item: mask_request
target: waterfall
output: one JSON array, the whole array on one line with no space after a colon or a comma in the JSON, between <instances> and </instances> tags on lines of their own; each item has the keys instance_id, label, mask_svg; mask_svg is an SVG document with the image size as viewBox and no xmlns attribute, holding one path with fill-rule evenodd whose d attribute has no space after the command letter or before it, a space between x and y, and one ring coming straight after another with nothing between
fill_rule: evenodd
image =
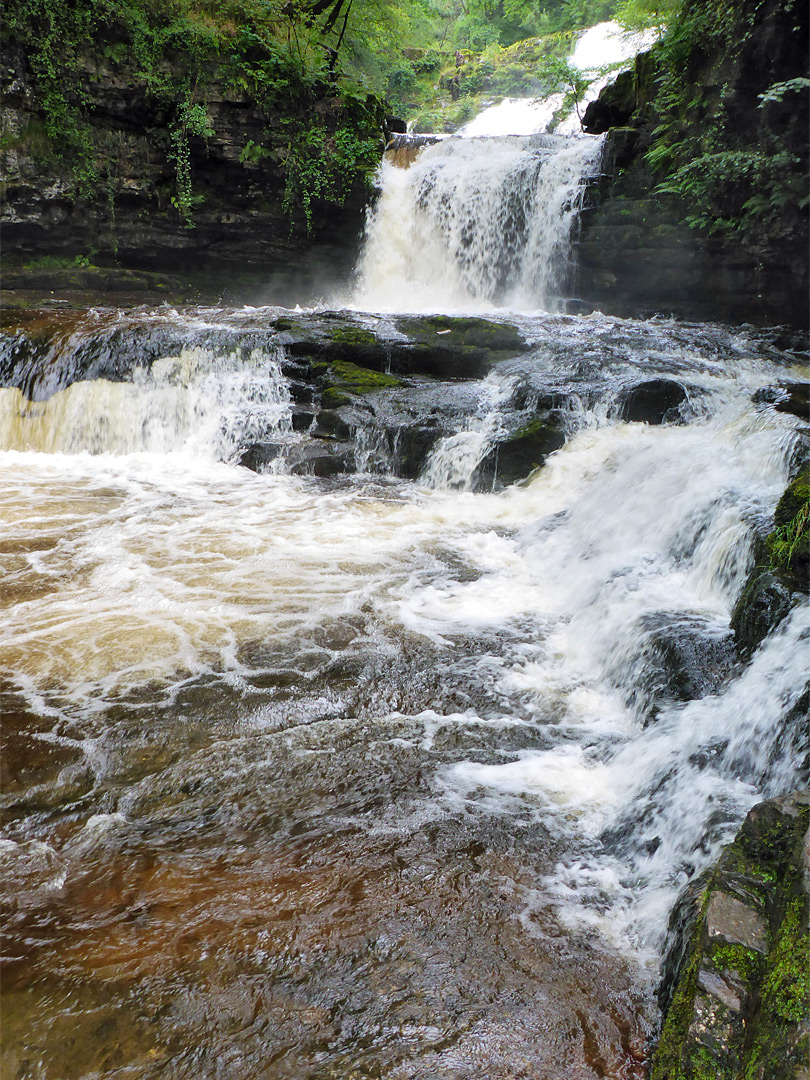
<instances>
[{"instance_id":1,"label":"waterfall","mask_svg":"<svg viewBox=\"0 0 810 1080\"><path fill-rule=\"evenodd\" d=\"M272 437L285 439L291 431L289 387L280 369L281 349L238 349L227 353L192 345L175 356L158 357L149 368L135 368L126 381L114 382L104 378L75 382L43 401L28 401L19 389L0 388L0 449L31 450L47 453L181 453L213 460L228 460L248 443Z\"/></svg>"},{"instance_id":2,"label":"waterfall","mask_svg":"<svg viewBox=\"0 0 810 1080\"><path fill-rule=\"evenodd\" d=\"M354 305L371 310L470 310L502 305L520 310L555 309L572 281L571 235L589 177L599 170L601 139L536 135L523 137L453 138L425 147L407 170L385 160L380 171L381 194L368 219L365 245L360 259Z\"/></svg>"}]
</instances>

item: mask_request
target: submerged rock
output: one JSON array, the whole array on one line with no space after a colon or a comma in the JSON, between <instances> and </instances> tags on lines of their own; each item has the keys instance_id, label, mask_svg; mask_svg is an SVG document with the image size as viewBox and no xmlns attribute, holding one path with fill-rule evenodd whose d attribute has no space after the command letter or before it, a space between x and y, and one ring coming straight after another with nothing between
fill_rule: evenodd
<instances>
[{"instance_id":1,"label":"submerged rock","mask_svg":"<svg viewBox=\"0 0 810 1080\"><path fill-rule=\"evenodd\" d=\"M632 664L634 674L629 702L635 706L646 721L655 719L663 705L677 702L684 703L717 692L731 671L735 660L733 635L727 629L699 616L674 617L670 612L646 616L642 621L643 637L640 649Z\"/></svg>"},{"instance_id":2,"label":"submerged rock","mask_svg":"<svg viewBox=\"0 0 810 1080\"><path fill-rule=\"evenodd\" d=\"M548 455L563 446L566 438L563 411L556 409L544 409L534 418L509 437L497 443L480 467L479 472L481 482L509 485L527 478L533 470L542 465Z\"/></svg>"},{"instance_id":3,"label":"submerged rock","mask_svg":"<svg viewBox=\"0 0 810 1080\"><path fill-rule=\"evenodd\" d=\"M736 839L724 851L701 896L692 907L691 928L674 947L680 958L665 985L665 1019L659 1044L652 1058L651 1080L733 1080L740 1077L762 1080L799 1080L810 1066L810 938L807 933L810 903L810 790L760 803L751 809Z\"/></svg>"},{"instance_id":4,"label":"submerged rock","mask_svg":"<svg viewBox=\"0 0 810 1080\"><path fill-rule=\"evenodd\" d=\"M655 379L636 385L624 394L621 400L620 413L622 419L632 422L643 422L656 425L679 420L679 407L687 398L687 392L683 385L673 380L663 379Z\"/></svg>"}]
</instances>

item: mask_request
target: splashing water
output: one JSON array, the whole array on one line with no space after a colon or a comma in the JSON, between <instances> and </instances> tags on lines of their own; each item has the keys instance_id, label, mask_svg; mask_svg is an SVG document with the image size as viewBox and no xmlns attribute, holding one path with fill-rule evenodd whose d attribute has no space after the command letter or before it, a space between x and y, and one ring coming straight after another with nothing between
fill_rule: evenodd
<instances>
[{"instance_id":1,"label":"splashing water","mask_svg":"<svg viewBox=\"0 0 810 1080\"><path fill-rule=\"evenodd\" d=\"M498 304L525 310L553 307L569 280L571 268L570 237L584 194L586 179L598 170L601 154L601 139L557 140L547 135L527 138L453 139L426 148L406 171L386 162L382 165L380 199L369 219L354 304L371 310L418 311L483 309Z\"/></svg>"},{"instance_id":2,"label":"splashing water","mask_svg":"<svg viewBox=\"0 0 810 1080\"><path fill-rule=\"evenodd\" d=\"M130 381L114 382L104 379L77 382L51 396L47 401L29 402L19 390L0 391L0 443L2 447L53 453L179 453L227 461L244 443L268 437L287 437L291 429L289 388L280 368L281 349L271 353L258 349L218 354L207 348L191 347L177 355L160 358L147 369L134 369Z\"/></svg>"}]
</instances>

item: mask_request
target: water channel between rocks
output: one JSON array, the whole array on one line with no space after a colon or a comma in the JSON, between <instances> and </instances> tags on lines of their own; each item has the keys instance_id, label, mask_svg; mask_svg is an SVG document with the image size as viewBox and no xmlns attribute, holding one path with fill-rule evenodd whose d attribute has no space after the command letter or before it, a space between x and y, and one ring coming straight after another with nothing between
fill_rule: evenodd
<instances>
[{"instance_id":1,"label":"water channel between rocks","mask_svg":"<svg viewBox=\"0 0 810 1080\"><path fill-rule=\"evenodd\" d=\"M528 312L527 282L535 281L537 309L564 293L579 176L595 151L572 142L577 170L554 163L560 235L535 227L548 145L519 139L524 159L470 180L467 145L424 154L410 179L409 213L444 221L443 264L427 248L399 247L391 276L369 238L354 311L154 310L34 315L7 339L0 404L4 722L4 838L0 843L7 907L3 1018L6 1077L533 1078L643 1077L658 1018L655 993L670 911L681 889L707 866L756 800L800 783L809 609L800 605L744 666L735 655L728 620L752 561L754 534L768 522L807 438L797 417L774 408L777 384L806 376L806 359L775 331ZM395 316L391 311L424 308L443 265L440 309L485 310L491 322ZM558 435L521 471L511 454L516 441L538 438L538 417ZM501 211L447 212L497 193ZM396 303L395 274L411 304Z\"/></svg>"}]
</instances>

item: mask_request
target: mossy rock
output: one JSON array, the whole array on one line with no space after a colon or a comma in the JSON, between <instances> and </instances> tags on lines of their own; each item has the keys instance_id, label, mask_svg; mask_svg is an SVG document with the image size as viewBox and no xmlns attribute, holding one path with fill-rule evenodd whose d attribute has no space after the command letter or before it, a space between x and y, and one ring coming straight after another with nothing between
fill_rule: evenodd
<instances>
[{"instance_id":1,"label":"mossy rock","mask_svg":"<svg viewBox=\"0 0 810 1080\"><path fill-rule=\"evenodd\" d=\"M403 373L421 374L448 379L483 378L498 361L512 357L530 348L515 326L478 318L434 315L423 317L408 317L397 320L397 329L410 339L406 347L397 346L391 357L392 368Z\"/></svg>"},{"instance_id":2,"label":"mossy rock","mask_svg":"<svg viewBox=\"0 0 810 1080\"><path fill-rule=\"evenodd\" d=\"M342 313L327 313L294 319L279 318L273 327L289 335L286 347L290 356L331 365L346 364L383 374L405 375L418 374L451 379L480 378L486 375L495 362L515 355L529 348L515 326L483 319L437 315L424 317L414 316L398 319L395 333L391 334L388 323L374 330L358 325Z\"/></svg>"},{"instance_id":3,"label":"mossy rock","mask_svg":"<svg viewBox=\"0 0 810 1080\"><path fill-rule=\"evenodd\" d=\"M810 592L810 576L808 572L810 565L810 469L805 468L788 486L777 505L774 517L775 528L766 539L765 544L771 569L781 576L788 586L802 592Z\"/></svg>"},{"instance_id":4,"label":"mossy rock","mask_svg":"<svg viewBox=\"0 0 810 1080\"><path fill-rule=\"evenodd\" d=\"M298 334L304 334L305 330L302 324L295 320L284 317L275 320L273 324L274 329L281 332Z\"/></svg>"},{"instance_id":5,"label":"mossy rock","mask_svg":"<svg viewBox=\"0 0 810 1080\"><path fill-rule=\"evenodd\" d=\"M403 386L402 381L394 376L381 372L363 367L348 361L338 361L329 366L325 377L331 388L341 391L348 391L354 394L361 395L385 389L394 389Z\"/></svg>"},{"instance_id":6,"label":"mossy rock","mask_svg":"<svg viewBox=\"0 0 810 1080\"><path fill-rule=\"evenodd\" d=\"M565 444L563 413L557 410L551 410L536 417L524 425L509 437L497 443L479 467L479 485L488 486L494 484L507 486L525 479L537 468L543 465L547 456Z\"/></svg>"},{"instance_id":7,"label":"mossy rock","mask_svg":"<svg viewBox=\"0 0 810 1080\"><path fill-rule=\"evenodd\" d=\"M359 327L348 327L335 330L329 336L332 341L340 344L359 345L372 345L376 343L376 338L373 332Z\"/></svg>"},{"instance_id":8,"label":"mossy rock","mask_svg":"<svg viewBox=\"0 0 810 1080\"><path fill-rule=\"evenodd\" d=\"M500 351L520 352L529 347L515 326L474 317L464 317L444 315L432 315L421 318L407 318L399 320L398 328L413 339L423 343L435 344L435 338L439 336L446 339L442 344L448 347L453 346Z\"/></svg>"},{"instance_id":9,"label":"mossy rock","mask_svg":"<svg viewBox=\"0 0 810 1080\"><path fill-rule=\"evenodd\" d=\"M324 409L329 410L337 409L351 403L351 397L336 387L329 387L322 393L321 403Z\"/></svg>"},{"instance_id":10,"label":"mossy rock","mask_svg":"<svg viewBox=\"0 0 810 1080\"><path fill-rule=\"evenodd\" d=\"M805 507L810 503L810 468L805 468L788 486L778 502L774 516L774 524L778 527L788 523Z\"/></svg>"},{"instance_id":11,"label":"mossy rock","mask_svg":"<svg viewBox=\"0 0 810 1080\"><path fill-rule=\"evenodd\" d=\"M696 918L692 923L658 1045L651 1062L651 1080L795 1080L810 1063L810 937L807 930L810 899L804 879L804 843L810 821L810 792L804 791L758 804L750 811L735 841L725 849L700 899Z\"/></svg>"},{"instance_id":12,"label":"mossy rock","mask_svg":"<svg viewBox=\"0 0 810 1080\"><path fill-rule=\"evenodd\" d=\"M317 438L346 441L350 438L352 433L350 425L337 412L330 410L323 410L317 414L315 427L312 432L313 437Z\"/></svg>"}]
</instances>

